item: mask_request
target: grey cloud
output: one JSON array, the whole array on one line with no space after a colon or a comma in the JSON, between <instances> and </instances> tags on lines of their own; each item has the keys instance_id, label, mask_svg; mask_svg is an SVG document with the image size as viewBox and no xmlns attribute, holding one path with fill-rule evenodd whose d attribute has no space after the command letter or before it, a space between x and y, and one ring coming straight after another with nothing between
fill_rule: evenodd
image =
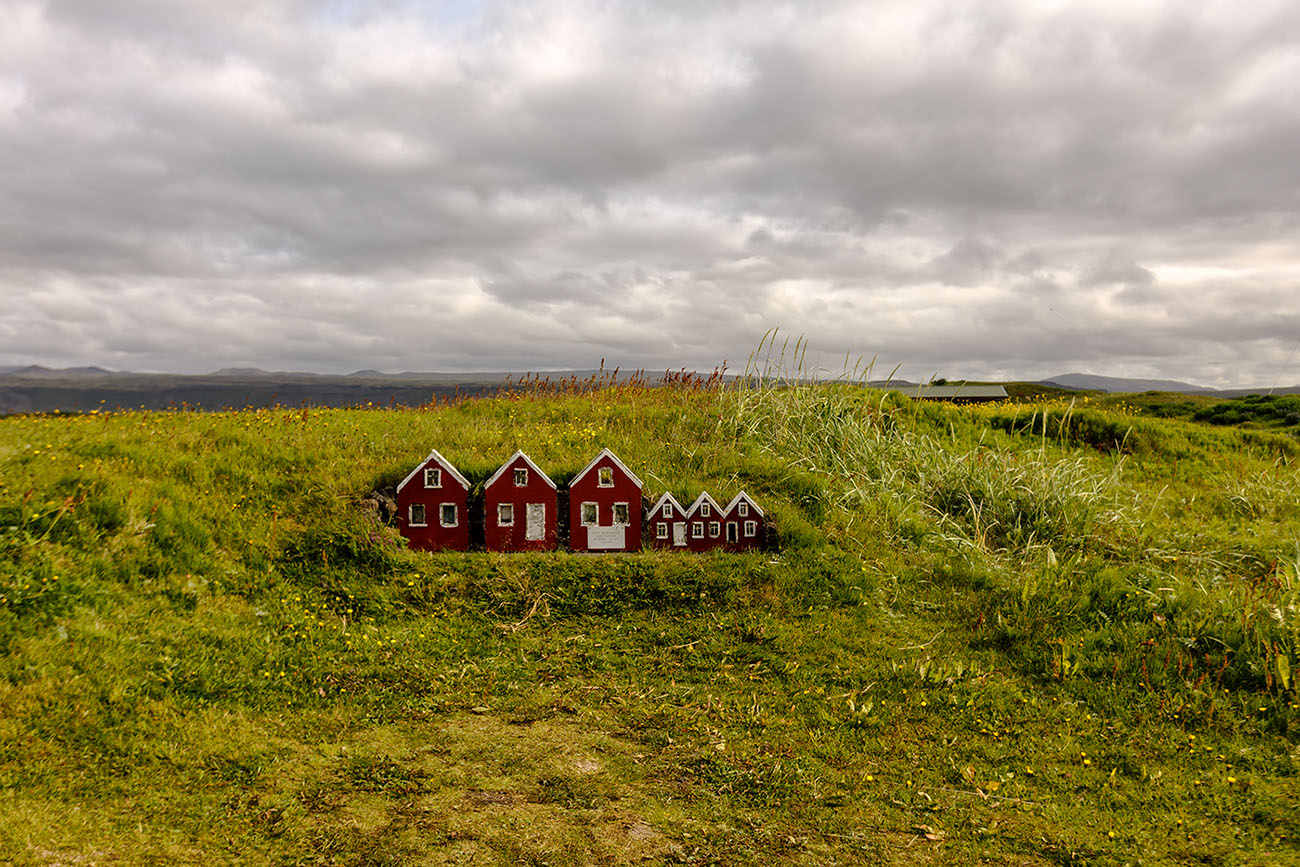
<instances>
[{"instance_id":1,"label":"grey cloud","mask_svg":"<svg viewBox=\"0 0 1300 867\"><path fill-rule=\"evenodd\" d=\"M1126 285L1109 297L1113 302L1120 305L1133 306L1160 305L1164 300L1164 294L1154 290L1144 283L1140 283L1136 285Z\"/></svg>"},{"instance_id":2,"label":"grey cloud","mask_svg":"<svg viewBox=\"0 0 1300 867\"><path fill-rule=\"evenodd\" d=\"M624 304L630 292L630 284L636 280L634 275L615 273L590 274L572 271L566 271L547 277L532 277L515 274L507 277L482 281L484 290L493 297L506 304L527 306L542 305L576 305L596 309Z\"/></svg>"},{"instance_id":3,"label":"grey cloud","mask_svg":"<svg viewBox=\"0 0 1300 867\"><path fill-rule=\"evenodd\" d=\"M1154 282L1154 276L1150 270L1121 255L1100 258L1084 270L1079 279L1080 284L1087 287L1109 284L1145 285Z\"/></svg>"},{"instance_id":4,"label":"grey cloud","mask_svg":"<svg viewBox=\"0 0 1300 867\"><path fill-rule=\"evenodd\" d=\"M938 280L949 284L962 285L978 284L985 281L1000 268L1005 258L1004 254L996 245L978 238L964 237L949 250L929 263L929 268Z\"/></svg>"}]
</instances>

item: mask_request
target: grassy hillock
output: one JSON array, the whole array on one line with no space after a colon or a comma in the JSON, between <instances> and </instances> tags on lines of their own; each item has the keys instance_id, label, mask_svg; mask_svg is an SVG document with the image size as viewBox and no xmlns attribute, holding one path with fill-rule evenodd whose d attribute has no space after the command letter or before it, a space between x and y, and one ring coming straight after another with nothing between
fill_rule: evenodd
<instances>
[{"instance_id":1,"label":"grassy hillock","mask_svg":"<svg viewBox=\"0 0 1300 867\"><path fill-rule=\"evenodd\" d=\"M534 389L425 410L269 410L9 417L0 424L0 860L13 863L506 864L715 863L1294 864L1300 832L1300 718L1294 669L1300 664L1300 479L1295 438L1063 402L953 408L838 384L720 390L685 379L671 388ZM647 482L647 494L752 493L779 529L781 551L752 555L430 555L408 551L366 498L396 482L434 446L478 483L519 447L562 483L607 445Z\"/></svg>"},{"instance_id":2,"label":"grassy hillock","mask_svg":"<svg viewBox=\"0 0 1300 867\"><path fill-rule=\"evenodd\" d=\"M1294 438L1300 438L1300 397L1292 394L1254 394L1228 398L1210 395L1186 394L1153 391L1136 394L1106 395L1086 395L1085 399L1099 407L1117 410L1123 413L1138 413L1149 418L1172 418L1185 419L1216 426L1230 426L1288 434Z\"/></svg>"}]
</instances>

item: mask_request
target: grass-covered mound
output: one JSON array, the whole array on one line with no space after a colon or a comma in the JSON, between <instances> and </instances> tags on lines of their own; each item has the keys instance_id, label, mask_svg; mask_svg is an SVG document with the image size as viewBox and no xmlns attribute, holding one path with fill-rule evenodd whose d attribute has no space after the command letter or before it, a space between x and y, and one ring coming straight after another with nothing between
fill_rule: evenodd
<instances>
[{"instance_id":1,"label":"grass-covered mound","mask_svg":"<svg viewBox=\"0 0 1300 867\"><path fill-rule=\"evenodd\" d=\"M1292 438L1064 405L951 408L842 385L699 389L688 383L661 390L631 385L572 395L537 390L419 411L364 410L101 414L0 419L0 860L21 863L1001 863L1292 864L1300 821L1295 668L1300 662L1296 444ZM409 552L365 498L395 483L434 445L478 483L519 447L562 482L608 445L647 482L647 494L750 491L779 528L782 551L755 555L431 555Z\"/></svg>"}]
</instances>

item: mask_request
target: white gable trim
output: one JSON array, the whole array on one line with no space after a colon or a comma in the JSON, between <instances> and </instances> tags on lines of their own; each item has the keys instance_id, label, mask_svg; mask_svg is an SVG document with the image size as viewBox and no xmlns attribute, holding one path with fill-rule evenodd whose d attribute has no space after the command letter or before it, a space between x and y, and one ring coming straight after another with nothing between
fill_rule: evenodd
<instances>
[{"instance_id":1,"label":"white gable trim","mask_svg":"<svg viewBox=\"0 0 1300 867\"><path fill-rule=\"evenodd\" d=\"M659 517L664 503L671 503L678 513L684 515L686 511L670 492L665 492L651 508L649 513L652 518Z\"/></svg>"},{"instance_id":2,"label":"white gable trim","mask_svg":"<svg viewBox=\"0 0 1300 867\"><path fill-rule=\"evenodd\" d=\"M488 480L485 485L485 490L493 486L510 466L518 459L522 457L525 463L535 472L553 489L557 488L556 484L521 450L517 450Z\"/></svg>"},{"instance_id":3,"label":"white gable trim","mask_svg":"<svg viewBox=\"0 0 1300 867\"><path fill-rule=\"evenodd\" d=\"M601 452L580 472L569 483L570 487L579 482L587 473L591 471L600 460L607 456L612 459L613 463L640 488L644 487L643 483L609 448L603 448Z\"/></svg>"},{"instance_id":4,"label":"white gable trim","mask_svg":"<svg viewBox=\"0 0 1300 867\"><path fill-rule=\"evenodd\" d=\"M760 508L746 492L742 491L730 501L724 512L728 515L733 515L736 506L742 501L748 504L753 511L760 517L765 517L763 510Z\"/></svg>"},{"instance_id":5,"label":"white gable trim","mask_svg":"<svg viewBox=\"0 0 1300 867\"><path fill-rule=\"evenodd\" d=\"M719 519L723 513L721 508L718 504L706 491L699 495L686 512L688 518L694 517L697 513L701 505L706 503L712 506L714 511L710 516L710 520Z\"/></svg>"},{"instance_id":6,"label":"white gable trim","mask_svg":"<svg viewBox=\"0 0 1300 867\"><path fill-rule=\"evenodd\" d=\"M396 491L399 492L420 473L431 460L436 462L445 470L468 492L471 483L446 459L435 449L398 484Z\"/></svg>"}]
</instances>

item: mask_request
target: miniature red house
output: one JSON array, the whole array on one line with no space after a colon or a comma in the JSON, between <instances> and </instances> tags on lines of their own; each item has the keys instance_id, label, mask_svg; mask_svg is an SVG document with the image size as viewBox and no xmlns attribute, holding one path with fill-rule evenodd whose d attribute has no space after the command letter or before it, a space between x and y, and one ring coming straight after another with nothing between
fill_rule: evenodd
<instances>
[{"instance_id":1,"label":"miniature red house","mask_svg":"<svg viewBox=\"0 0 1300 867\"><path fill-rule=\"evenodd\" d=\"M503 551L553 550L557 547L558 498L556 484L521 451L517 451L486 483L484 493L485 546L488 550Z\"/></svg>"},{"instance_id":2,"label":"miniature red house","mask_svg":"<svg viewBox=\"0 0 1300 867\"><path fill-rule=\"evenodd\" d=\"M686 511L671 493L665 493L652 507L646 519L650 545L659 548L686 548L688 526Z\"/></svg>"},{"instance_id":3,"label":"miniature red house","mask_svg":"<svg viewBox=\"0 0 1300 867\"><path fill-rule=\"evenodd\" d=\"M642 520L642 482L606 447L569 483L570 516L569 541L572 551L635 551L641 548Z\"/></svg>"},{"instance_id":4,"label":"miniature red house","mask_svg":"<svg viewBox=\"0 0 1300 867\"><path fill-rule=\"evenodd\" d=\"M437 451L433 450L425 460L400 482L397 488L398 528L412 549L435 551L442 550L465 551L469 546L468 517L468 497L471 483Z\"/></svg>"},{"instance_id":5,"label":"miniature red house","mask_svg":"<svg viewBox=\"0 0 1300 867\"><path fill-rule=\"evenodd\" d=\"M700 494L687 510L686 515L688 525L687 540L687 549L694 552L711 550L722 546L723 542L721 525L724 511L708 493L704 492Z\"/></svg>"},{"instance_id":6,"label":"miniature red house","mask_svg":"<svg viewBox=\"0 0 1300 867\"><path fill-rule=\"evenodd\" d=\"M725 508L722 519L723 541L725 548L730 551L742 551L756 549L762 547L764 513L743 490Z\"/></svg>"}]
</instances>

